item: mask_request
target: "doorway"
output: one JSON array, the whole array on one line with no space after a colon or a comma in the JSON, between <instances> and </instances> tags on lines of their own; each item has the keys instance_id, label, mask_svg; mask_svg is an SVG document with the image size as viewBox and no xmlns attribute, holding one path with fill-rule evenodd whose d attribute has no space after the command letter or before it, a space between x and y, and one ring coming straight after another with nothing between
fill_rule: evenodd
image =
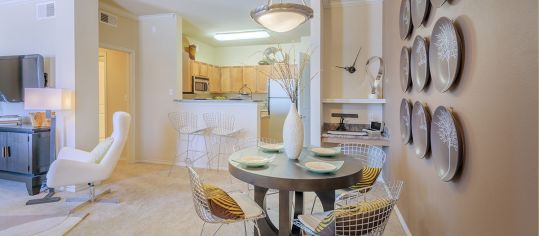
<instances>
[{"instance_id":1,"label":"doorway","mask_svg":"<svg viewBox=\"0 0 539 236\"><path fill-rule=\"evenodd\" d=\"M99 51L99 107L99 141L103 140L112 134L112 117L115 112L122 111L130 113L131 95L130 97L131 85L131 58L130 53L112 49L100 48ZM127 160L129 158L131 146L131 134L121 155L121 159Z\"/></svg>"}]
</instances>

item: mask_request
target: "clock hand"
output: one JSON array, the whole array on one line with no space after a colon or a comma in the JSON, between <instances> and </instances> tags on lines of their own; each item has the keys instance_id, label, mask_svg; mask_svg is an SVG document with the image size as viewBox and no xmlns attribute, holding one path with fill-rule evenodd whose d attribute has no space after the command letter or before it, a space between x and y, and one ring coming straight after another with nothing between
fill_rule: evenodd
<instances>
[{"instance_id":1,"label":"clock hand","mask_svg":"<svg viewBox=\"0 0 539 236\"><path fill-rule=\"evenodd\" d=\"M337 66L336 65L337 68L346 69L347 69L347 67Z\"/></svg>"},{"instance_id":2,"label":"clock hand","mask_svg":"<svg viewBox=\"0 0 539 236\"><path fill-rule=\"evenodd\" d=\"M358 57L362 49L361 46L357 54L353 64L352 67L355 67Z\"/></svg>"}]
</instances>

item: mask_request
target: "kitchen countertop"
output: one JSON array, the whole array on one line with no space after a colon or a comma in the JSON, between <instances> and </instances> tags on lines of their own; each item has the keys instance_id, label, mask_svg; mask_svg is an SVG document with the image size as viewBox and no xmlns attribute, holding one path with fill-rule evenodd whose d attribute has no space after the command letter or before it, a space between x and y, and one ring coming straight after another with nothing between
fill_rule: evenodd
<instances>
[{"instance_id":1,"label":"kitchen countertop","mask_svg":"<svg viewBox=\"0 0 539 236\"><path fill-rule=\"evenodd\" d=\"M262 100L223 100L209 99L205 100L189 99L177 99L173 100L176 102L187 103L260 103L265 102Z\"/></svg>"}]
</instances>

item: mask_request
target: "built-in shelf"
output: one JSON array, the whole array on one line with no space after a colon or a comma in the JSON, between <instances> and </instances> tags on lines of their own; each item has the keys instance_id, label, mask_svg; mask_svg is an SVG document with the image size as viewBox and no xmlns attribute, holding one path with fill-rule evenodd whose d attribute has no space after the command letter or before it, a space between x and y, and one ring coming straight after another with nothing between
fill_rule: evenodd
<instances>
[{"instance_id":1,"label":"built-in shelf","mask_svg":"<svg viewBox=\"0 0 539 236\"><path fill-rule=\"evenodd\" d=\"M323 98L322 103L344 104L384 104L386 103L386 99L324 99Z\"/></svg>"}]
</instances>

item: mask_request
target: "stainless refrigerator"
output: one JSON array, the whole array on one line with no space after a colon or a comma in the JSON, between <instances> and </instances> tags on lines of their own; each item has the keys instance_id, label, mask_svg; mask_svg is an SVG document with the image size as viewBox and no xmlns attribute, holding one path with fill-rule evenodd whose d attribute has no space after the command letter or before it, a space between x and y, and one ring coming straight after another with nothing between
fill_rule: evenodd
<instances>
[{"instance_id":1,"label":"stainless refrigerator","mask_svg":"<svg viewBox=\"0 0 539 236\"><path fill-rule=\"evenodd\" d=\"M277 82L270 80L268 84L268 110L270 118L269 121L269 137L278 141L282 141L282 134L284 122L288 114L291 104L290 98ZM305 89L300 92L298 100L297 108L302 118L304 125L305 145L309 145L310 137L310 121L309 117L310 107L310 74L309 65L306 65L302 78ZM298 55L301 60L308 55L302 54Z\"/></svg>"}]
</instances>

